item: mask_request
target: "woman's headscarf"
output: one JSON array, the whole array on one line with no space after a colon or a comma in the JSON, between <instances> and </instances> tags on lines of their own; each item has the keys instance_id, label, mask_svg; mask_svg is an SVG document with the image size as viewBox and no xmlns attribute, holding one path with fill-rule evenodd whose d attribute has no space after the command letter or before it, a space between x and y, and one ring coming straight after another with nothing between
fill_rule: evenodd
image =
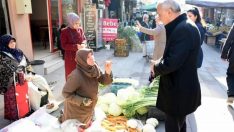
<instances>
[{"instance_id":1,"label":"woman's headscarf","mask_svg":"<svg viewBox=\"0 0 234 132\"><path fill-rule=\"evenodd\" d=\"M91 66L87 64L87 58L89 53L92 53L93 55L93 50L91 49L90 49L85 48L81 49L76 52L76 56L75 59L77 64L77 68L81 70L84 74L90 77L97 78L100 76L100 70L96 63L94 64L96 65Z\"/></svg>"},{"instance_id":2,"label":"woman's headscarf","mask_svg":"<svg viewBox=\"0 0 234 132\"><path fill-rule=\"evenodd\" d=\"M69 27L72 27L73 26L75 22L76 22L81 18L75 13L68 13L67 16L67 22Z\"/></svg>"},{"instance_id":3,"label":"woman's headscarf","mask_svg":"<svg viewBox=\"0 0 234 132\"><path fill-rule=\"evenodd\" d=\"M19 62L21 62L21 61L23 57L23 52L19 49L16 48L14 49L9 48L8 46L11 40L17 41L16 40L12 35L6 34L0 37L0 51L3 51L9 53Z\"/></svg>"}]
</instances>

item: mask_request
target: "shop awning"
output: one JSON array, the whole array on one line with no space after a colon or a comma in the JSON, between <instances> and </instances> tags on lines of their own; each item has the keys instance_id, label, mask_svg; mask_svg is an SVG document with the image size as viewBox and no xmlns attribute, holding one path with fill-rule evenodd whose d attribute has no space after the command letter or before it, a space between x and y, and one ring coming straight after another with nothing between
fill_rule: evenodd
<instances>
[{"instance_id":1,"label":"shop awning","mask_svg":"<svg viewBox=\"0 0 234 132\"><path fill-rule=\"evenodd\" d=\"M148 4L141 7L143 8L140 9L144 10L151 11L156 11L156 5L157 3L156 2L152 4Z\"/></svg>"},{"instance_id":2,"label":"shop awning","mask_svg":"<svg viewBox=\"0 0 234 132\"><path fill-rule=\"evenodd\" d=\"M186 4L197 5L195 6L206 7L221 8L234 8L234 0L186 0L186 2L185 0Z\"/></svg>"}]
</instances>

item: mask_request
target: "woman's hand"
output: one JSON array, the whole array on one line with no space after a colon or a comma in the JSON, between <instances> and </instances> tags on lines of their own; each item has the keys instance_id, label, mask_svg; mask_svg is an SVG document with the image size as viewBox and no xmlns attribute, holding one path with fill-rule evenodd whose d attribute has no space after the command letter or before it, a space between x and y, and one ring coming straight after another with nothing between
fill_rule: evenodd
<instances>
[{"instance_id":1,"label":"woman's hand","mask_svg":"<svg viewBox=\"0 0 234 132\"><path fill-rule=\"evenodd\" d=\"M110 75L112 70L112 61L106 61L105 64L105 70L106 74Z\"/></svg>"},{"instance_id":2,"label":"woman's hand","mask_svg":"<svg viewBox=\"0 0 234 132\"><path fill-rule=\"evenodd\" d=\"M83 44L77 44L77 49L79 49L77 50L82 49L86 47L86 45L82 43Z\"/></svg>"}]
</instances>

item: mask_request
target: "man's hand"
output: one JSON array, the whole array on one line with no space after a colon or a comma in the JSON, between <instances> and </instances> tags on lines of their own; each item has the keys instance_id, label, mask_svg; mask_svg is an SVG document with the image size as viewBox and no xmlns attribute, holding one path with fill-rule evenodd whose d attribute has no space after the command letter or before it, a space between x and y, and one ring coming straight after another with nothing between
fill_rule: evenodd
<instances>
[{"instance_id":1,"label":"man's hand","mask_svg":"<svg viewBox=\"0 0 234 132\"><path fill-rule=\"evenodd\" d=\"M152 60L150 60L150 72L151 70L153 77L154 75L154 66L156 63L156 61Z\"/></svg>"}]
</instances>

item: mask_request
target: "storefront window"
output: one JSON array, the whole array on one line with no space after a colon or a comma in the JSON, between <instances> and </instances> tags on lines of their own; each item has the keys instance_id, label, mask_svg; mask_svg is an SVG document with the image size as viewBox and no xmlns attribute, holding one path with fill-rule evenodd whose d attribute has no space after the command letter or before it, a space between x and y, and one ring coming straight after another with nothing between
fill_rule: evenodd
<instances>
[{"instance_id":1,"label":"storefront window","mask_svg":"<svg viewBox=\"0 0 234 132\"><path fill-rule=\"evenodd\" d=\"M78 6L77 1L78 0L63 0L62 3L62 17L63 15L62 19L63 17L63 22L66 23L66 17L67 13L73 12L77 14L78 12L77 8L78 10L77 4Z\"/></svg>"},{"instance_id":2,"label":"storefront window","mask_svg":"<svg viewBox=\"0 0 234 132\"><path fill-rule=\"evenodd\" d=\"M1 0L0 5L0 35L7 34L5 33L10 33L9 23L8 18L7 6L5 5L7 5L6 0Z\"/></svg>"}]
</instances>

